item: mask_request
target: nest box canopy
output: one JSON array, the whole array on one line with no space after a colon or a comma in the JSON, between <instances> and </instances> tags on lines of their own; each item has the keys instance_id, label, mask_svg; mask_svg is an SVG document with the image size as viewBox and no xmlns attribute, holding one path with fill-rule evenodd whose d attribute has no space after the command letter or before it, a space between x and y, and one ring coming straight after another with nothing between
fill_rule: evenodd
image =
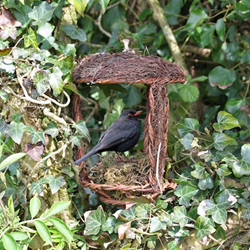
<instances>
[{"instance_id":1,"label":"nest box canopy","mask_svg":"<svg viewBox=\"0 0 250 250\"><path fill-rule=\"evenodd\" d=\"M143 56L128 52L122 52L113 54L107 53L100 53L87 56L80 61L73 72L73 79L74 83L98 83L102 84L131 83L141 83L150 85L156 82L161 83L184 83L186 80L186 73L184 69L177 64L163 60L163 58L155 56Z\"/></svg>"}]
</instances>

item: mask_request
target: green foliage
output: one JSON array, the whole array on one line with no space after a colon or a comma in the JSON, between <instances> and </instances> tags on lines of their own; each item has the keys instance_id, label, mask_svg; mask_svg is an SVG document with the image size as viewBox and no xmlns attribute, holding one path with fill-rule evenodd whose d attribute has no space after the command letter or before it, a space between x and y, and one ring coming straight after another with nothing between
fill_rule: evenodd
<instances>
[{"instance_id":1,"label":"green foliage","mask_svg":"<svg viewBox=\"0 0 250 250\"><path fill-rule=\"evenodd\" d=\"M34 196L30 201L29 208L31 219L25 221L21 221L17 215L19 211L15 211L13 201L11 196L8 201L8 206L3 207L0 211L0 247L1 249L1 242L6 250L17 249L24 249L28 248L36 236L39 235L43 241L43 245L49 245L52 247L59 247L62 243L66 241L70 245L74 241L73 236L73 228L70 229L61 219L56 218L51 216L58 214L67 208L71 203L62 201L56 203L44 214L37 216L41 208L41 203L38 197Z\"/></svg>"},{"instance_id":2,"label":"green foliage","mask_svg":"<svg viewBox=\"0 0 250 250\"><path fill-rule=\"evenodd\" d=\"M129 46L137 52L159 55L167 60L173 60L170 48L159 25L154 19L152 10L144 6L131 6L130 1L114 1L104 0L82 1L75 0L29 1L4 0L4 4L21 24L1 24L0 41L0 65L1 77L0 104L9 106L14 97L26 101L22 111L17 110L18 103L9 109L1 109L0 124L0 189L6 191L0 195L2 204L0 212L0 249L24 249L32 245L38 236L48 249L67 249L67 244L74 244L77 238L79 249L89 249L82 236L83 229L68 228L65 222L54 216L69 208L69 202L58 201L45 212L40 199L46 192L56 196L64 187L78 208L73 217L79 219L88 208L90 203L82 205L74 170L71 166L72 155L67 155L71 144L82 146L82 139L94 145L102 132L118 117L124 108L146 109L146 89L132 85L93 85L75 86L70 78L76 56L106 51L114 52L123 50L121 39L130 38ZM170 115L168 142L168 170L165 177L172 178L178 185L176 189L160 196L155 203L139 203L127 210L119 210L114 214L107 208L100 207L85 214L84 231L88 238L104 247L113 247L119 249L156 249L160 245L177 250L187 237L194 237L193 244L198 244L199 240L212 249L218 243L216 247L242 249L249 246L248 242L229 244L232 235L249 230L250 209L249 200L250 153L249 136L250 128L249 101L249 87L250 39L246 29L250 21L249 1L193 1L171 0L159 2L181 49L190 74L185 85L169 85ZM83 119L75 122L70 119L71 111L60 113L68 107L70 98L66 97L73 92L81 96L83 101L82 110ZM29 179L25 185L20 167L23 161L30 166L29 177L39 175L36 179ZM20 152L26 142L30 143L26 153ZM42 110L44 117L36 117L36 110ZM25 193L28 185L30 195L36 194L32 199ZM80 14L77 19L72 7ZM91 192L89 202L95 199ZM29 201L29 211L24 210ZM67 16L69 6L72 14ZM137 149L143 149L140 143Z\"/></svg>"}]
</instances>

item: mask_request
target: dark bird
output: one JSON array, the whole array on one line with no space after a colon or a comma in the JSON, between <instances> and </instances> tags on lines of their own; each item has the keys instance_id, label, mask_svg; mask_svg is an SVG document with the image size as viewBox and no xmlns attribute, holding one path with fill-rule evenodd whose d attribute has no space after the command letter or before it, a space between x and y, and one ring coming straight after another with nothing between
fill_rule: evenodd
<instances>
[{"instance_id":1,"label":"dark bird","mask_svg":"<svg viewBox=\"0 0 250 250\"><path fill-rule=\"evenodd\" d=\"M106 151L113 151L122 153L134 147L138 141L140 136L140 125L138 119L137 121L137 116L143 112L141 111L135 111L131 109L128 109L123 111L119 118L113 122L103 135L102 135L97 144L92 150L78 160L73 163L77 165L84 161L92 155Z\"/></svg>"}]
</instances>

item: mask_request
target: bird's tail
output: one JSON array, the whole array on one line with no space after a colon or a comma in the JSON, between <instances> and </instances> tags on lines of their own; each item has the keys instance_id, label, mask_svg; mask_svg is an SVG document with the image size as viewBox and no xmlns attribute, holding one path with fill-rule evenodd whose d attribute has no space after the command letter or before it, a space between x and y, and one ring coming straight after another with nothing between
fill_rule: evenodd
<instances>
[{"instance_id":1,"label":"bird's tail","mask_svg":"<svg viewBox=\"0 0 250 250\"><path fill-rule=\"evenodd\" d=\"M97 151L99 150L97 150L94 148L85 155L79 159L74 162L74 165L79 165L88 158L93 155L99 152Z\"/></svg>"}]
</instances>

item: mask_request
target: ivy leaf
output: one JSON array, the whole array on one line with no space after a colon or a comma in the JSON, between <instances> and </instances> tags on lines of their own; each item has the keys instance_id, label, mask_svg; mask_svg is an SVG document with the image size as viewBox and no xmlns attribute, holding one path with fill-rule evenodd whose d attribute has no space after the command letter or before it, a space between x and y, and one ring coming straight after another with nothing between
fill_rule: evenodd
<instances>
[{"instance_id":1,"label":"ivy leaf","mask_svg":"<svg viewBox=\"0 0 250 250\"><path fill-rule=\"evenodd\" d=\"M213 127L216 131L221 132L224 130L228 130L236 127L240 127L240 125L238 121L234 116L229 113L225 111L220 111L217 116L217 123L215 123L214 122Z\"/></svg>"},{"instance_id":2,"label":"ivy leaf","mask_svg":"<svg viewBox=\"0 0 250 250\"><path fill-rule=\"evenodd\" d=\"M225 34L226 26L225 28L224 18L219 18L221 19L218 19L215 26L217 34L218 34L219 39L220 39L223 43Z\"/></svg>"},{"instance_id":3,"label":"ivy leaf","mask_svg":"<svg viewBox=\"0 0 250 250\"><path fill-rule=\"evenodd\" d=\"M51 135L52 138L56 138L54 137L58 136L59 133L58 128L56 123L52 122L50 122L45 130L45 133Z\"/></svg>"},{"instance_id":4,"label":"ivy leaf","mask_svg":"<svg viewBox=\"0 0 250 250\"><path fill-rule=\"evenodd\" d=\"M51 190L51 193L54 194L60 189L60 187L64 186L66 183L63 177L61 176L60 176L57 178L56 178L52 175L51 174L48 178L48 182Z\"/></svg>"},{"instance_id":5,"label":"ivy leaf","mask_svg":"<svg viewBox=\"0 0 250 250\"><path fill-rule=\"evenodd\" d=\"M8 95L4 90L0 90L0 97L3 101L5 104L8 98Z\"/></svg>"},{"instance_id":6,"label":"ivy leaf","mask_svg":"<svg viewBox=\"0 0 250 250\"><path fill-rule=\"evenodd\" d=\"M197 231L197 238L201 240L204 236L211 234L215 232L215 226L212 220L204 216L199 216L196 221L195 225L194 226Z\"/></svg>"},{"instance_id":7,"label":"ivy leaf","mask_svg":"<svg viewBox=\"0 0 250 250\"><path fill-rule=\"evenodd\" d=\"M88 235L96 235L100 232L101 228L105 221L105 216L102 210L99 205L97 210L91 212L91 214L87 217L86 222L86 230L85 234Z\"/></svg>"},{"instance_id":8,"label":"ivy leaf","mask_svg":"<svg viewBox=\"0 0 250 250\"><path fill-rule=\"evenodd\" d=\"M50 78L49 81L50 85L53 90L53 93L56 98L59 94L60 94L63 89L64 85L62 78L63 74L61 70L57 67L55 67L53 71L54 72L50 74Z\"/></svg>"},{"instance_id":9,"label":"ivy leaf","mask_svg":"<svg viewBox=\"0 0 250 250\"><path fill-rule=\"evenodd\" d=\"M13 121L7 126L6 133L7 134L12 138L12 140L18 144L20 144L24 131L25 126L26 127L22 122L17 122Z\"/></svg>"},{"instance_id":10,"label":"ivy leaf","mask_svg":"<svg viewBox=\"0 0 250 250\"><path fill-rule=\"evenodd\" d=\"M187 134L183 137L180 139L181 144L183 145L186 150L187 150L192 148L192 144L194 139L194 136L190 133Z\"/></svg>"},{"instance_id":11,"label":"ivy leaf","mask_svg":"<svg viewBox=\"0 0 250 250\"><path fill-rule=\"evenodd\" d=\"M214 235L214 238L217 239L225 239L226 237L226 231L220 226L219 226L216 231Z\"/></svg>"},{"instance_id":12,"label":"ivy leaf","mask_svg":"<svg viewBox=\"0 0 250 250\"><path fill-rule=\"evenodd\" d=\"M232 170L234 175L238 178L242 177L244 175L249 176L250 174L250 163L249 163L245 161L236 161L233 163Z\"/></svg>"},{"instance_id":13,"label":"ivy leaf","mask_svg":"<svg viewBox=\"0 0 250 250\"><path fill-rule=\"evenodd\" d=\"M241 152L242 160L246 161L246 162L250 163L250 144L248 143L249 144L244 144L241 148Z\"/></svg>"},{"instance_id":14,"label":"ivy leaf","mask_svg":"<svg viewBox=\"0 0 250 250\"><path fill-rule=\"evenodd\" d=\"M146 203L139 203L141 204L137 204L135 208L136 213L136 217L140 218L144 218L148 217L148 212L150 211L151 207L151 205Z\"/></svg>"},{"instance_id":15,"label":"ivy leaf","mask_svg":"<svg viewBox=\"0 0 250 250\"><path fill-rule=\"evenodd\" d=\"M180 227L184 227L188 222L188 219L186 214L187 212L186 213L186 208L183 206L179 207L181 206L175 206L174 209L174 221L180 224Z\"/></svg>"},{"instance_id":16,"label":"ivy leaf","mask_svg":"<svg viewBox=\"0 0 250 250\"><path fill-rule=\"evenodd\" d=\"M177 125L177 129L181 137L182 137L188 133L194 132L193 131L198 129L199 125L199 123L196 119L190 118L184 118L186 119L182 119Z\"/></svg>"},{"instance_id":17,"label":"ivy leaf","mask_svg":"<svg viewBox=\"0 0 250 250\"><path fill-rule=\"evenodd\" d=\"M226 164L221 164L217 170L218 175L221 177L223 177L231 174L232 172L228 169L228 165Z\"/></svg>"},{"instance_id":18,"label":"ivy leaf","mask_svg":"<svg viewBox=\"0 0 250 250\"><path fill-rule=\"evenodd\" d=\"M30 133L31 137L32 144L33 143L35 144L40 141L45 145L45 141L44 132L40 130L36 131L34 127L32 126L30 126L26 128L25 131L29 133Z\"/></svg>"},{"instance_id":19,"label":"ivy leaf","mask_svg":"<svg viewBox=\"0 0 250 250\"><path fill-rule=\"evenodd\" d=\"M203 179L200 179L198 183L198 187L202 190L211 189L215 186L214 185L212 178L209 176Z\"/></svg>"},{"instance_id":20,"label":"ivy leaf","mask_svg":"<svg viewBox=\"0 0 250 250\"><path fill-rule=\"evenodd\" d=\"M215 203L211 200L205 200L206 204L206 206L204 208L207 213L211 215L212 215L213 221L219 224L225 224L227 220L227 208L228 204L227 200L224 202L219 203L217 204Z\"/></svg>"},{"instance_id":21,"label":"ivy leaf","mask_svg":"<svg viewBox=\"0 0 250 250\"><path fill-rule=\"evenodd\" d=\"M38 48L38 44L35 32L34 31L31 27L29 27L28 32L28 34L24 34L24 47L27 48L30 46L31 46L36 49Z\"/></svg>"},{"instance_id":22,"label":"ivy leaf","mask_svg":"<svg viewBox=\"0 0 250 250\"><path fill-rule=\"evenodd\" d=\"M85 42L87 39L86 33L81 29L75 27L77 26L74 25L64 25L62 28L62 29L65 33L67 35L72 39L77 40L81 42Z\"/></svg>"},{"instance_id":23,"label":"ivy leaf","mask_svg":"<svg viewBox=\"0 0 250 250\"><path fill-rule=\"evenodd\" d=\"M82 17L84 16L84 12L89 1L90 0L68 0L68 2L74 6L76 10Z\"/></svg>"},{"instance_id":24,"label":"ivy leaf","mask_svg":"<svg viewBox=\"0 0 250 250\"><path fill-rule=\"evenodd\" d=\"M89 132L87 127L85 121L80 120L78 121L73 125L71 126L74 128L81 134L81 136L88 140L89 143L91 140Z\"/></svg>"},{"instance_id":25,"label":"ivy leaf","mask_svg":"<svg viewBox=\"0 0 250 250\"><path fill-rule=\"evenodd\" d=\"M212 87L213 86L217 86L222 89L226 89L229 86L233 84L233 83L236 79L236 75L234 70L229 70L223 67L219 66L216 66L209 74L209 81Z\"/></svg>"},{"instance_id":26,"label":"ivy leaf","mask_svg":"<svg viewBox=\"0 0 250 250\"><path fill-rule=\"evenodd\" d=\"M197 179L203 179L207 177L208 175L208 174L205 170L205 169L204 165L200 162L199 162L196 164L192 165L192 167L195 167L195 170L191 172L191 175Z\"/></svg>"},{"instance_id":27,"label":"ivy leaf","mask_svg":"<svg viewBox=\"0 0 250 250\"><path fill-rule=\"evenodd\" d=\"M166 230L166 223L162 221L160 221L159 217L154 217L151 219L150 226L150 233L156 232L160 230Z\"/></svg>"},{"instance_id":28,"label":"ivy leaf","mask_svg":"<svg viewBox=\"0 0 250 250\"><path fill-rule=\"evenodd\" d=\"M50 4L45 1L44 1L39 4L39 5L34 7L33 11L31 11L28 15L30 19L35 20L32 24L35 25L39 26L39 27L44 25L47 22L51 20L54 10L55 12L56 7L52 7L54 6Z\"/></svg>"},{"instance_id":29,"label":"ivy leaf","mask_svg":"<svg viewBox=\"0 0 250 250\"><path fill-rule=\"evenodd\" d=\"M180 96L184 102L193 102L197 101L197 100L199 96L199 91L197 87L193 85L184 84L186 85L181 85L180 94Z\"/></svg>"},{"instance_id":30,"label":"ivy leaf","mask_svg":"<svg viewBox=\"0 0 250 250\"><path fill-rule=\"evenodd\" d=\"M194 28L202 24L208 17L208 16L204 10L198 9L193 9L192 11L191 9L190 15L186 24L186 29L192 31L194 30Z\"/></svg>"},{"instance_id":31,"label":"ivy leaf","mask_svg":"<svg viewBox=\"0 0 250 250\"><path fill-rule=\"evenodd\" d=\"M104 14L106 10L110 0L98 0L99 4L100 3L102 10L103 14Z\"/></svg>"},{"instance_id":32,"label":"ivy leaf","mask_svg":"<svg viewBox=\"0 0 250 250\"><path fill-rule=\"evenodd\" d=\"M70 136L70 141L75 145L79 147L83 146L82 145L82 137L83 139L82 135L77 135L73 136Z\"/></svg>"},{"instance_id":33,"label":"ivy leaf","mask_svg":"<svg viewBox=\"0 0 250 250\"><path fill-rule=\"evenodd\" d=\"M136 218L136 211L134 205L133 207L129 208L131 209L125 210L122 212L122 216L126 216L124 217L128 220L134 220L132 219Z\"/></svg>"},{"instance_id":34,"label":"ivy leaf","mask_svg":"<svg viewBox=\"0 0 250 250\"><path fill-rule=\"evenodd\" d=\"M42 196L43 194L43 186L46 182L47 184L47 180L43 178L40 178L38 182L32 182L31 185L30 193L33 194L36 192L37 194Z\"/></svg>"},{"instance_id":35,"label":"ivy leaf","mask_svg":"<svg viewBox=\"0 0 250 250\"><path fill-rule=\"evenodd\" d=\"M223 133L214 133L213 139L214 141L214 148L220 151L222 151L228 146L237 146L237 144L236 140Z\"/></svg>"},{"instance_id":36,"label":"ivy leaf","mask_svg":"<svg viewBox=\"0 0 250 250\"><path fill-rule=\"evenodd\" d=\"M39 70L35 75L33 79L33 82L36 87L36 89L39 94L39 95L43 94L49 89L50 89L49 81L49 77L47 73L45 71Z\"/></svg>"},{"instance_id":37,"label":"ivy leaf","mask_svg":"<svg viewBox=\"0 0 250 250\"><path fill-rule=\"evenodd\" d=\"M111 216L112 217L108 217L108 218L104 224L102 226L102 231L106 231L110 234L112 234L114 232L116 219L115 218Z\"/></svg>"},{"instance_id":38,"label":"ivy leaf","mask_svg":"<svg viewBox=\"0 0 250 250\"><path fill-rule=\"evenodd\" d=\"M179 202L180 206L181 205L189 206L189 202L195 195L198 191L198 189L197 188L186 185L181 185L183 184L179 185L178 186L174 192L175 195L179 197L180 197Z\"/></svg>"}]
</instances>

